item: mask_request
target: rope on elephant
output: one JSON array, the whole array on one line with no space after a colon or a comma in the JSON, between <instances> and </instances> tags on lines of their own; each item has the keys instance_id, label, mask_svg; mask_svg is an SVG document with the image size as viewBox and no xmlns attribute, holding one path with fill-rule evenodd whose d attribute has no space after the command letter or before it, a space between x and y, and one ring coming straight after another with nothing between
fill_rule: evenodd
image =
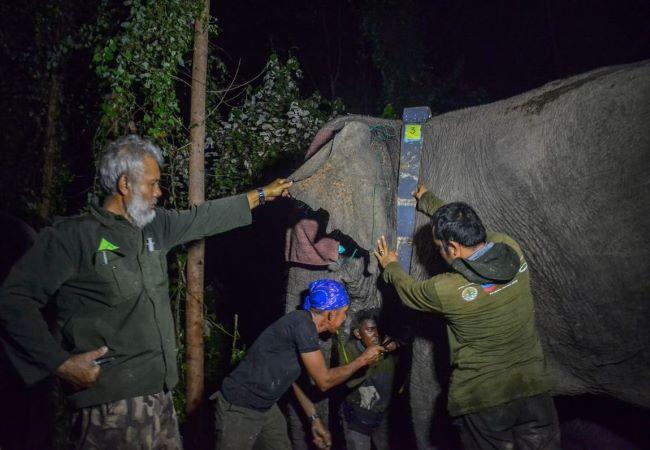
<instances>
[{"instance_id":1,"label":"rope on elephant","mask_svg":"<svg viewBox=\"0 0 650 450\"><path fill-rule=\"evenodd\" d=\"M384 125L370 125L369 128L371 135L372 140L377 140L382 142L386 142L395 139L397 135L394 128L390 126Z\"/></svg>"}]
</instances>

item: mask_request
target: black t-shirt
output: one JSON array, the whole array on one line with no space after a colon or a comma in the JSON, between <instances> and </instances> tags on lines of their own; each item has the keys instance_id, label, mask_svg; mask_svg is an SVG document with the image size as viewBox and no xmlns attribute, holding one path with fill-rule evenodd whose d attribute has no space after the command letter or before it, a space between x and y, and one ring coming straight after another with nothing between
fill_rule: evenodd
<instances>
[{"instance_id":1,"label":"black t-shirt","mask_svg":"<svg viewBox=\"0 0 650 450\"><path fill-rule=\"evenodd\" d=\"M300 375L301 371L300 354L314 351L319 349L319 343L317 330L308 311L299 310L290 312L266 328L256 340L244 358L231 374L224 379L221 389L222 394L227 401L238 406L264 411L272 407Z\"/></svg>"}]
</instances>

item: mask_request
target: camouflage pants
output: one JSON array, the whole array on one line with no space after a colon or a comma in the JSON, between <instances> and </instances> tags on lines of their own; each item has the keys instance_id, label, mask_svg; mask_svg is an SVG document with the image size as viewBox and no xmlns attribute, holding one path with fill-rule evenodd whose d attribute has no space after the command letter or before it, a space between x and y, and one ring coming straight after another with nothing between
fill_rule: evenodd
<instances>
[{"instance_id":1,"label":"camouflage pants","mask_svg":"<svg viewBox=\"0 0 650 450\"><path fill-rule=\"evenodd\" d=\"M118 450L178 450L183 449L176 415L173 404L171 392L161 392L156 394L137 397L80 409L73 414L73 437L75 449L92 450L107 449Z\"/></svg>"}]
</instances>

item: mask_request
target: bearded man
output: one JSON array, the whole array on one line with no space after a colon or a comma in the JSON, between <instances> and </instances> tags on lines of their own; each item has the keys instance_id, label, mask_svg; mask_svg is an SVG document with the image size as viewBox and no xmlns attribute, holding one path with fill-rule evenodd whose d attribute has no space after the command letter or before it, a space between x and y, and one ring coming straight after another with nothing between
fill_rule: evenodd
<instances>
[{"instance_id":1,"label":"bearded man","mask_svg":"<svg viewBox=\"0 0 650 450\"><path fill-rule=\"evenodd\" d=\"M69 401L75 409L73 430L77 448L164 449L182 448L171 392L178 380L174 328L168 293L167 254L175 246L250 224L252 209L279 196L287 196L291 182L279 179L264 187L240 195L209 201L185 211L172 211L154 207L162 194L159 183L163 159L160 149L145 139L132 135L109 144L100 161L99 170L101 185L106 194L103 204L92 203L87 213L58 221L41 232L34 245L12 270L0 291L0 325L7 331L8 341L4 342L10 359L26 383L31 384L53 373L66 383ZM61 344L50 333L39 311L51 300L55 302L62 339Z\"/></svg>"}]
</instances>

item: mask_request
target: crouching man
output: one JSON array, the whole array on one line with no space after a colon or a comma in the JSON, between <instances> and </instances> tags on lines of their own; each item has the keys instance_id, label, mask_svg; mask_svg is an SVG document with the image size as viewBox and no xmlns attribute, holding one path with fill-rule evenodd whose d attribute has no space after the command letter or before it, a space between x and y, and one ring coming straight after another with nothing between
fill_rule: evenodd
<instances>
[{"instance_id":1,"label":"crouching man","mask_svg":"<svg viewBox=\"0 0 650 450\"><path fill-rule=\"evenodd\" d=\"M211 397L216 400L216 442L218 450L250 450L258 441L266 449L285 450L291 448L285 420L276 403L292 384L297 397L306 413L310 416L315 444L320 448L331 447L331 438L314 409L312 404L294 383L301 373L301 363L320 390L325 391L344 382L359 369L377 361L384 349L380 346L373 345L347 364L336 368L327 368L324 357L319 346L319 334L325 332L333 333L340 327L346 316L349 305L349 299L344 287L336 281L324 279L312 282L302 310L292 311L269 326L256 340L244 358L233 372L223 380L221 390Z\"/></svg>"},{"instance_id":2,"label":"crouching man","mask_svg":"<svg viewBox=\"0 0 650 450\"><path fill-rule=\"evenodd\" d=\"M544 355L535 325L533 301L530 284L530 272L520 246L506 234L487 233L478 215L468 204L458 202L446 204L421 186L414 194L419 210L431 216L433 239L439 253L452 270L423 281L415 281L400 267L395 253L389 250L383 236L379 241L375 254L384 270L383 279L394 286L402 302L410 308L442 314L447 322L453 371L449 388L448 407L450 415L458 417L463 445L467 449L559 449L559 432L557 415L549 392L550 384Z\"/></svg>"}]
</instances>

